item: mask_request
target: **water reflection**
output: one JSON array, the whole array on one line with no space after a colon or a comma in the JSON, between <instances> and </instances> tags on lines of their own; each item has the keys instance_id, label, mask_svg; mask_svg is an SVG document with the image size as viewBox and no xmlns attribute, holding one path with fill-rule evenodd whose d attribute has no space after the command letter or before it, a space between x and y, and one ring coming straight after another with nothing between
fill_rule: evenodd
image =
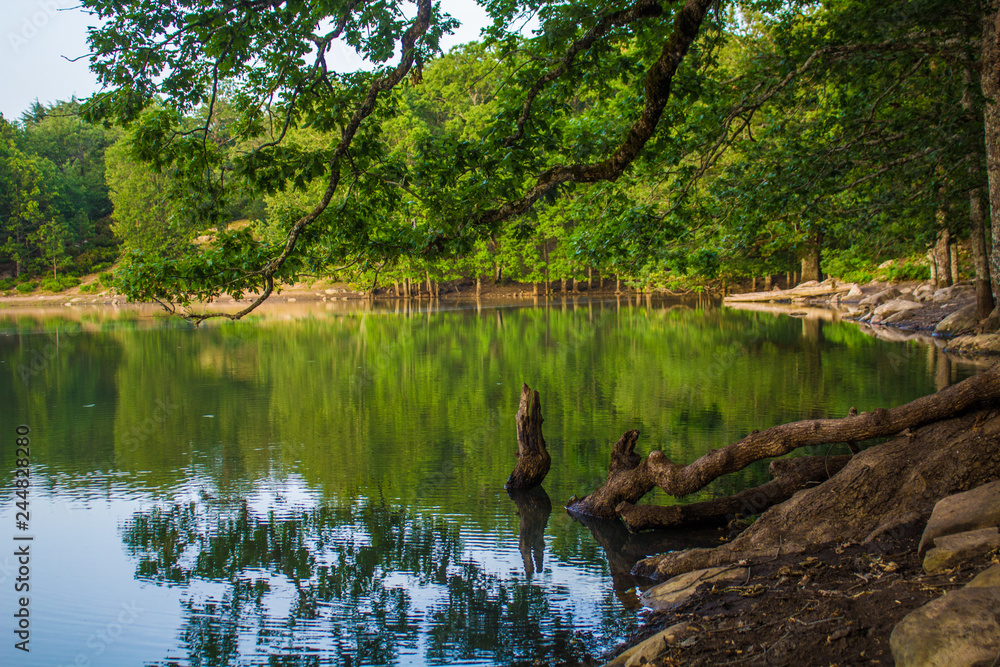
<instances>
[{"instance_id":1,"label":"water reflection","mask_svg":"<svg viewBox=\"0 0 1000 667\"><path fill-rule=\"evenodd\" d=\"M520 521L518 532L519 540L519 549L524 565L525 574L530 579L535 572L544 569L544 551L545 547L544 534L552 508L551 502L543 487L539 486L525 491L508 491L508 495L515 504Z\"/></svg>"},{"instance_id":2,"label":"water reflection","mask_svg":"<svg viewBox=\"0 0 1000 667\"><path fill-rule=\"evenodd\" d=\"M527 579L501 576L479 561L458 527L442 517L421 515L401 507L367 500L259 515L246 503L189 502L160 505L133 514L121 527L122 540L136 561L136 579L161 585L183 585L181 642L186 652L185 665L223 665L277 657L280 664L329 664L384 665L409 660L430 664L480 663L503 664L584 660L600 648L594 635L576 633L575 609L558 601L572 595L568 587L555 586L550 592L529 582L535 568L542 569L543 531L551 508L544 491L522 499L522 548L532 549Z\"/></svg>"},{"instance_id":3,"label":"water reflection","mask_svg":"<svg viewBox=\"0 0 1000 667\"><path fill-rule=\"evenodd\" d=\"M55 613L38 621L50 634L33 657L39 665L72 664L78 655L95 662L86 642L95 630L79 599L113 618L133 598L149 610L102 656L108 664L202 665L261 664L509 663L582 659L617 640L635 624L632 564L646 554L693 545L693 534L630 535L618 523L580 522L555 508L605 482L610 445L626 429L639 429L642 454L656 448L683 462L776 423L903 403L973 372L964 362L948 361L921 341L885 342L865 335L853 324L666 302L645 296L602 301L578 297L539 301L551 306L437 310L412 304L294 304L247 322L190 327L133 310L110 313L64 308L57 316L0 314L0 432L10 433L17 422L31 425L36 507L77 508L39 533L40 543L68 542L38 554L39 582L52 582L41 596ZM545 436L554 461L543 491L508 498L501 487L515 461L514 418L522 381L540 389L545 410ZM767 480L766 463L731 475L685 500L707 500ZM11 468L0 468L0 526L12 526ZM8 645L0 645L0 663L14 662Z\"/></svg>"}]
</instances>

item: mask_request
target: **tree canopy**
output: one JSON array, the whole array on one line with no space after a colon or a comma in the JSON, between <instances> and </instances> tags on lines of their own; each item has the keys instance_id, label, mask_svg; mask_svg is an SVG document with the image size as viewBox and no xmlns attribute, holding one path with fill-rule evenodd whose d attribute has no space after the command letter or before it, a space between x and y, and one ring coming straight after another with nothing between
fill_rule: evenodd
<instances>
[{"instance_id":1,"label":"tree canopy","mask_svg":"<svg viewBox=\"0 0 1000 667\"><path fill-rule=\"evenodd\" d=\"M997 0L866 3L858 0L800 1L484 2L493 21L479 42L441 54L441 39L457 26L445 3L230 0L126 3L85 0L104 23L91 32L92 66L108 89L87 101L83 117L126 126L122 156L169 178L173 243L128 254L120 275L129 297L184 303L221 294L258 295L241 316L264 301L279 282L349 270L371 284L404 276L445 279L463 272L534 281L580 277L593 269L650 283L670 275L739 276L802 270L803 277L819 277L822 263L847 274L869 259L919 253L946 232L961 237L984 233L973 212L988 191L994 228L1000 212L1000 178L986 167L999 162L995 102ZM369 63L366 69L337 69L333 45L351 47ZM251 224L230 224L256 200L267 205ZM520 29L529 18L538 24L528 36Z\"/></svg>"}]
</instances>

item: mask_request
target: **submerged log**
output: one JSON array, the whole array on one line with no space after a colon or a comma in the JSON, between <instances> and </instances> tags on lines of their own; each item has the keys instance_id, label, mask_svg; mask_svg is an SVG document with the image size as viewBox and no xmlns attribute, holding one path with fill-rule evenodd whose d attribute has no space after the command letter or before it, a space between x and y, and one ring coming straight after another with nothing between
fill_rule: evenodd
<instances>
[{"instance_id":1,"label":"submerged log","mask_svg":"<svg viewBox=\"0 0 1000 667\"><path fill-rule=\"evenodd\" d=\"M547 451L541 427L543 420L541 410L539 393L530 389L527 384L523 384L519 407L516 419L518 449L517 453L518 461L504 487L509 491L529 489L542 483L550 468L551 458Z\"/></svg>"},{"instance_id":2,"label":"submerged log","mask_svg":"<svg viewBox=\"0 0 1000 667\"><path fill-rule=\"evenodd\" d=\"M851 458L850 454L838 456L813 456L774 460L768 468L773 480L760 486L745 490L731 496L698 503L671 506L637 505L622 501L615 510L632 532L692 525L724 524L739 516L749 516L757 514L792 497L795 493L817 483L822 483L841 470Z\"/></svg>"},{"instance_id":3,"label":"submerged log","mask_svg":"<svg viewBox=\"0 0 1000 667\"><path fill-rule=\"evenodd\" d=\"M644 459L634 452L638 432L629 431L615 444L606 484L582 499L572 498L566 507L570 510L608 518L614 517L620 502L635 503L656 486L675 497L681 497L699 490L720 476L737 471L758 460L782 456L800 447L842 442L856 442L895 435L910 429L952 417L984 401L1000 398L1000 363L984 372L930 395L888 410L882 408L841 419L824 419L806 420L773 427L763 431L755 431L743 439L724 448L711 451L689 465L676 464L659 451L653 451Z\"/></svg>"}]
</instances>

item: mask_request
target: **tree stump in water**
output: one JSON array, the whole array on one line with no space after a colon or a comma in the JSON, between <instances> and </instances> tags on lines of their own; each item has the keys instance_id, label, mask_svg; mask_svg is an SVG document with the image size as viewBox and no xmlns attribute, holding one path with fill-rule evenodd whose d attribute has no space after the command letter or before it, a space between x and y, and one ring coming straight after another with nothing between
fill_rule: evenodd
<instances>
[{"instance_id":1,"label":"tree stump in water","mask_svg":"<svg viewBox=\"0 0 1000 667\"><path fill-rule=\"evenodd\" d=\"M543 420L541 412L539 392L530 390L527 384L523 384L516 420L518 449L517 453L518 461L504 487L508 490L525 490L541 484L550 468L551 458L547 451L541 428Z\"/></svg>"}]
</instances>

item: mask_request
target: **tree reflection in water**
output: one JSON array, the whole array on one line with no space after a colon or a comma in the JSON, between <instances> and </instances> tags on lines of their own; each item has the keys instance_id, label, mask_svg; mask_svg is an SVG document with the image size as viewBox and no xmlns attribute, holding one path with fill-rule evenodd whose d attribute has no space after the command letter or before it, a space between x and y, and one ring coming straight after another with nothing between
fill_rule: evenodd
<instances>
[{"instance_id":1,"label":"tree reflection in water","mask_svg":"<svg viewBox=\"0 0 1000 667\"><path fill-rule=\"evenodd\" d=\"M529 577L495 575L471 556L459 527L440 516L420 514L403 508L362 500L347 505L307 508L283 515L270 511L263 517L243 503L174 503L135 513L121 528L124 543L138 562L135 576L142 581L183 588L181 646L188 655L181 661L158 664L223 665L255 663L298 665L322 664L383 665L400 662L509 664L542 662L575 664L604 648L598 637L576 632L573 609L561 603L574 597L567 586L533 586L530 576L543 565L544 531L552 506L544 492L517 500L521 515L521 550ZM619 635L623 628L606 627L608 637ZM621 620L606 617L601 622L613 625Z\"/></svg>"}]
</instances>

